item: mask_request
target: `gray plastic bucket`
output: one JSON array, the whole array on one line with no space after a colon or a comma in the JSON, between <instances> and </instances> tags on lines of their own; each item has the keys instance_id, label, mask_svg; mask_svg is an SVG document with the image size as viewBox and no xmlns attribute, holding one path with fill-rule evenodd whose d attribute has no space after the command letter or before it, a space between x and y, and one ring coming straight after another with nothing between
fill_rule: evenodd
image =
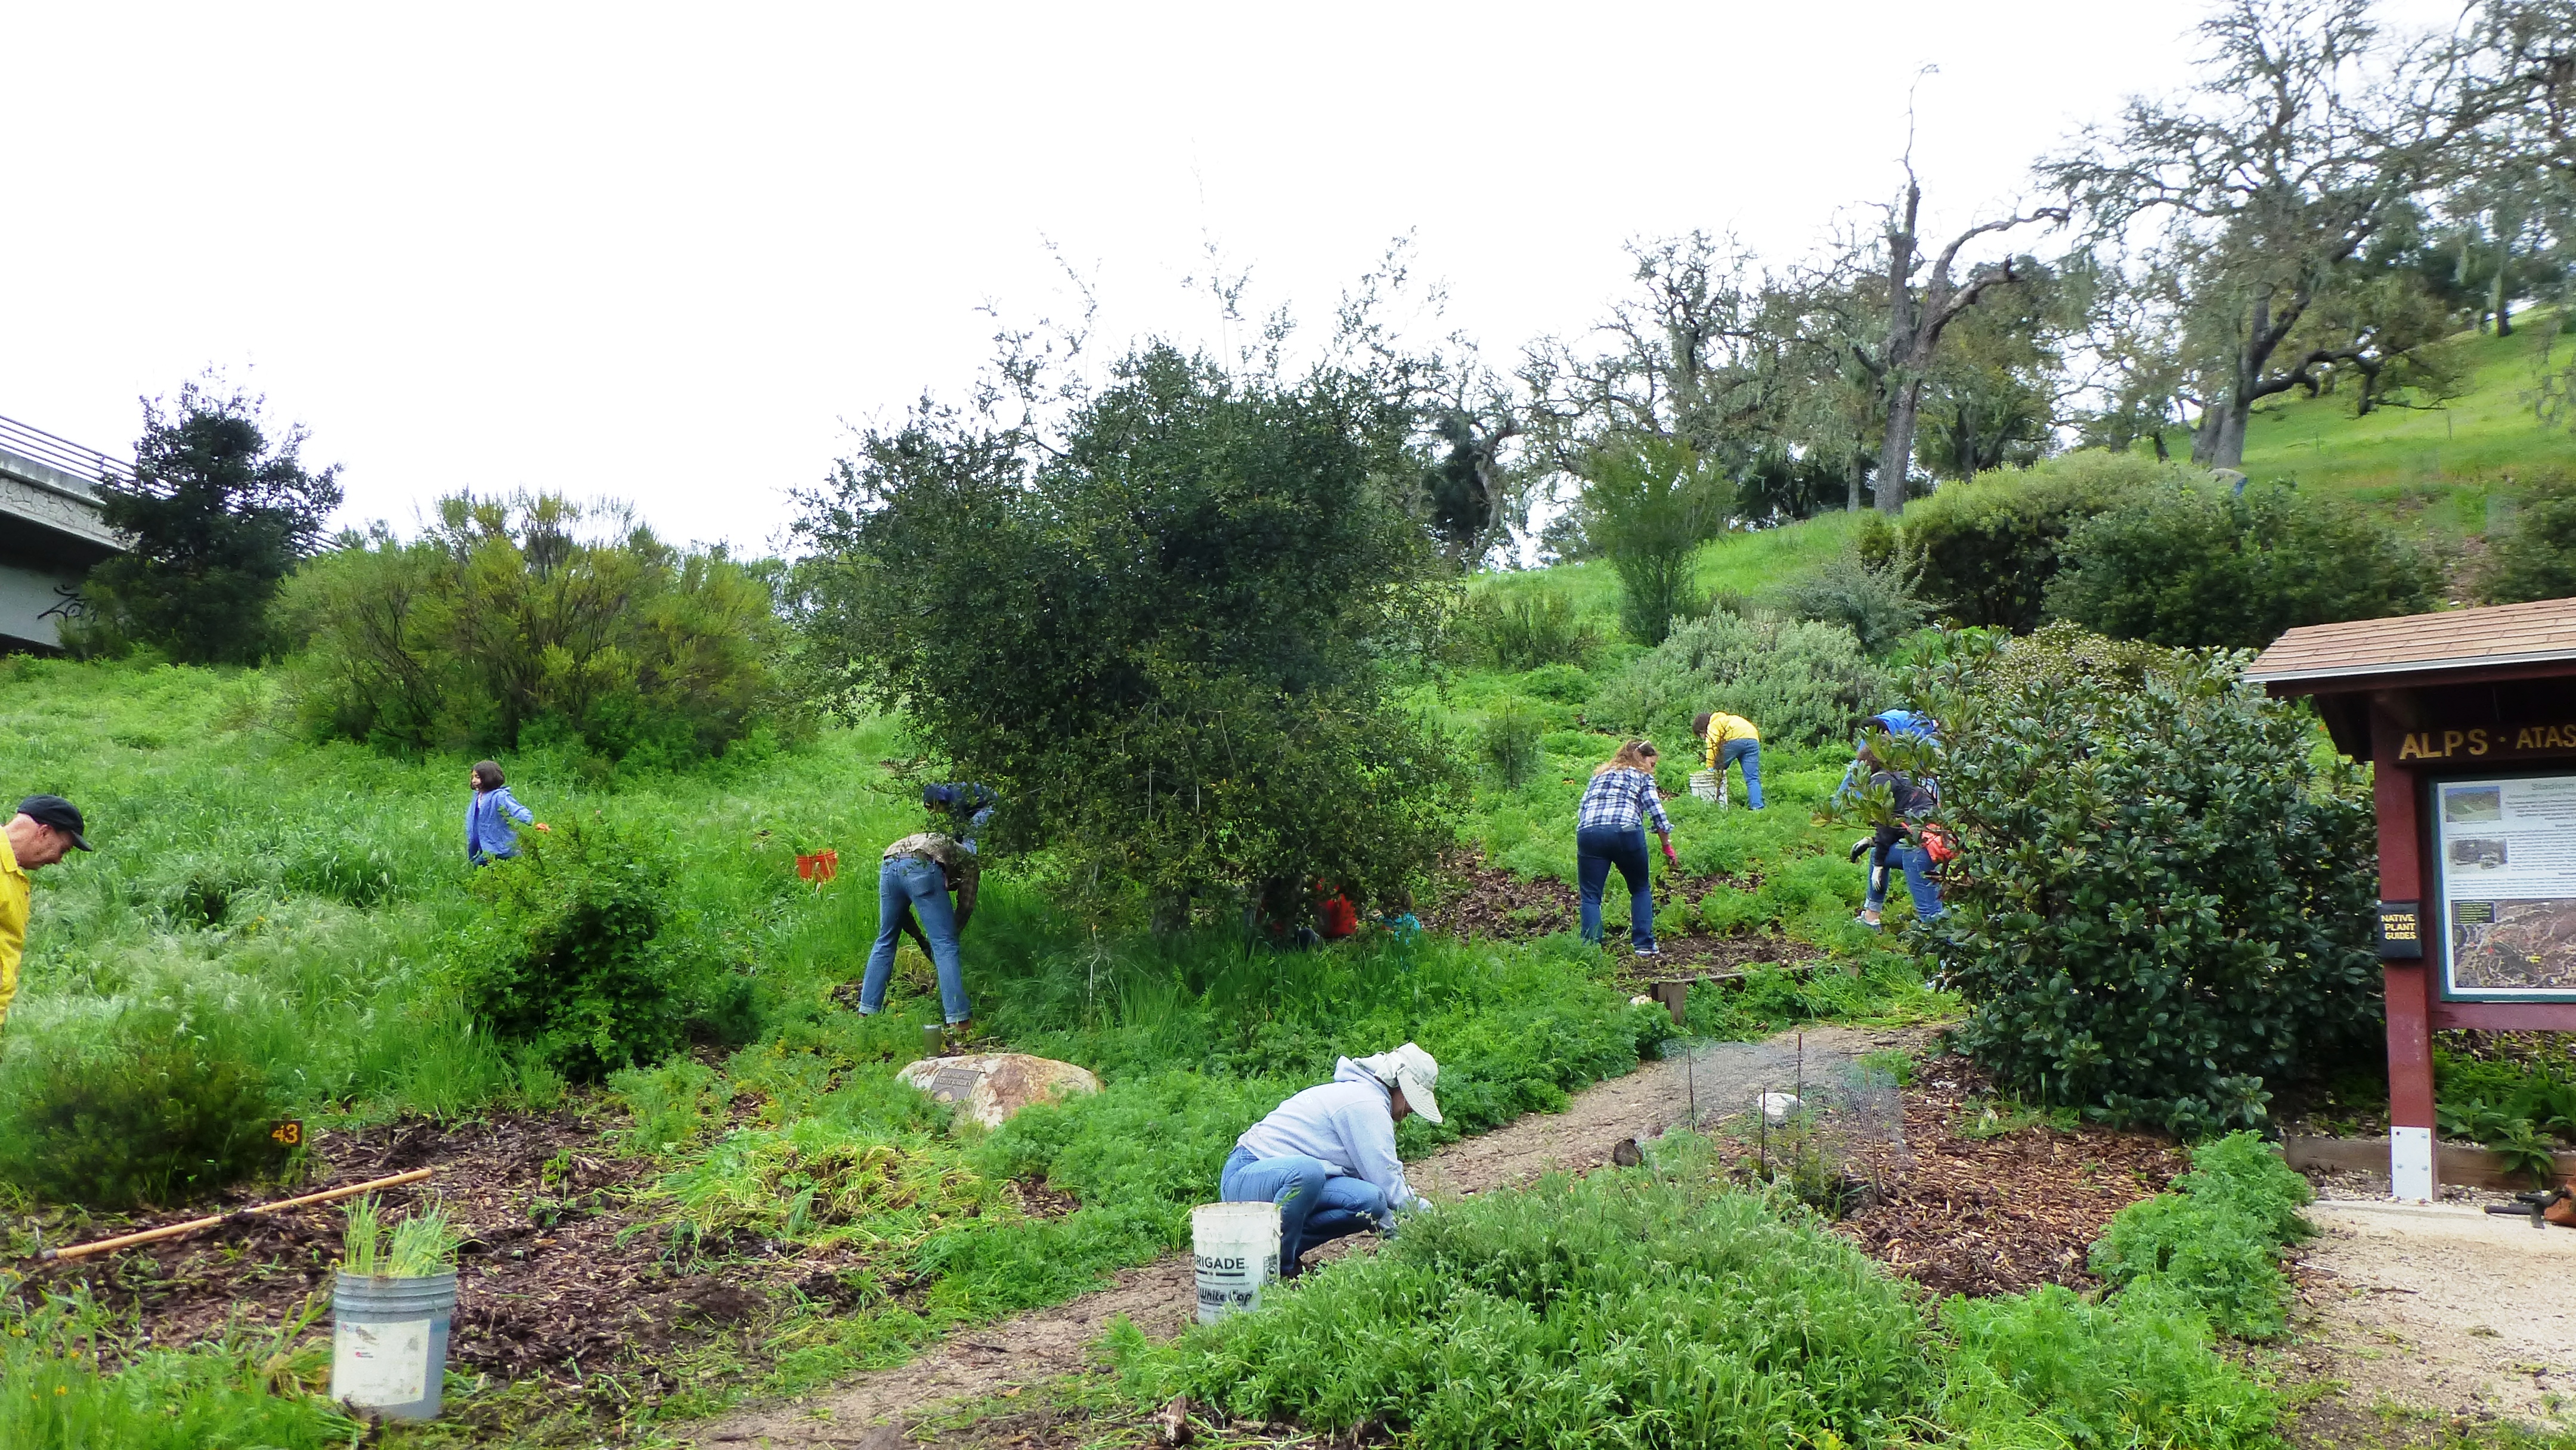
<instances>
[{"instance_id":1,"label":"gray plastic bucket","mask_svg":"<svg viewBox=\"0 0 2576 1450\"><path fill-rule=\"evenodd\" d=\"M333 1296L334 1346L331 1392L333 1399L388 1419L430 1419L440 1412L451 1317L456 1300L457 1276L453 1271L433 1276L394 1278L338 1274Z\"/></svg>"}]
</instances>

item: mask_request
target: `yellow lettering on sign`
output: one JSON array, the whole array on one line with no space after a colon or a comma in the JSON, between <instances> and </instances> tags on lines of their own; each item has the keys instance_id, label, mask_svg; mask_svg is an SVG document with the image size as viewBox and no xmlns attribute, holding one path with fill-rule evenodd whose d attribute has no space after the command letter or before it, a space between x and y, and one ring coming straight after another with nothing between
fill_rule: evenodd
<instances>
[{"instance_id":1,"label":"yellow lettering on sign","mask_svg":"<svg viewBox=\"0 0 2576 1450\"><path fill-rule=\"evenodd\" d=\"M2465 735L2463 731L2454 729L2443 731L2443 741L2440 754L2446 758L2454 753L2464 743Z\"/></svg>"},{"instance_id":2,"label":"yellow lettering on sign","mask_svg":"<svg viewBox=\"0 0 2576 1450\"><path fill-rule=\"evenodd\" d=\"M2482 756L2489 750L2488 732L2482 728L2469 730L2470 744L2469 753L2473 756Z\"/></svg>"},{"instance_id":3,"label":"yellow lettering on sign","mask_svg":"<svg viewBox=\"0 0 2576 1450\"><path fill-rule=\"evenodd\" d=\"M2403 736L2399 757L2401 761L2425 756L2430 753L2422 747L2421 737L2413 733L2408 733Z\"/></svg>"},{"instance_id":4,"label":"yellow lettering on sign","mask_svg":"<svg viewBox=\"0 0 2576 1450\"><path fill-rule=\"evenodd\" d=\"M2528 726L2520 728L2517 734L2514 749L2518 750L2529 750L2535 748L2535 732L2533 728Z\"/></svg>"}]
</instances>

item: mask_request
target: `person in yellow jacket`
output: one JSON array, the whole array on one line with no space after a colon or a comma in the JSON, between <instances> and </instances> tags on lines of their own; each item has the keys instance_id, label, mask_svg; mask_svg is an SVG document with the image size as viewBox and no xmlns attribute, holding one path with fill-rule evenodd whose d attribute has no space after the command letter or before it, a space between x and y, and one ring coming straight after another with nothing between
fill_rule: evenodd
<instances>
[{"instance_id":1,"label":"person in yellow jacket","mask_svg":"<svg viewBox=\"0 0 2576 1450\"><path fill-rule=\"evenodd\" d=\"M59 796L39 795L26 798L0 835L0 1025L4 1025L16 992L32 902L30 871L56 863L72 850L92 850L83 835L84 821L78 809Z\"/></svg>"},{"instance_id":2,"label":"person in yellow jacket","mask_svg":"<svg viewBox=\"0 0 2576 1450\"><path fill-rule=\"evenodd\" d=\"M1727 768L1740 762L1750 809L1760 810L1764 804L1760 773L1760 741L1758 731L1752 722L1740 716L1723 713L1703 713L1694 718L1694 732L1705 742L1706 767L1721 777Z\"/></svg>"}]
</instances>

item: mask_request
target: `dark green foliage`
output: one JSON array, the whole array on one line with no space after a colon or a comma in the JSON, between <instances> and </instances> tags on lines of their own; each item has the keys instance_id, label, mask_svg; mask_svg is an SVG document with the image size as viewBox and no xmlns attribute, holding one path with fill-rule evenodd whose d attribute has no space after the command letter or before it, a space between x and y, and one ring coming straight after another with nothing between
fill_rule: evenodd
<instances>
[{"instance_id":1,"label":"dark green foliage","mask_svg":"<svg viewBox=\"0 0 2576 1450\"><path fill-rule=\"evenodd\" d=\"M1553 664L1582 667L1601 646L1600 634L1589 622L1578 617L1571 599L1560 589L1481 590L1470 595L1467 606L1455 627L1464 655L1476 663L1507 672L1525 671Z\"/></svg>"},{"instance_id":2,"label":"dark green foliage","mask_svg":"<svg viewBox=\"0 0 2576 1450\"><path fill-rule=\"evenodd\" d=\"M1857 720L1878 701L1884 683L1849 630L1831 623L1751 619L1721 613L1680 625L1661 646L1639 657L1603 685L1586 709L1594 726L1652 733L1670 749L1689 751L1691 718L1702 711L1726 711L1752 720L1767 742L1810 745L1847 736Z\"/></svg>"},{"instance_id":3,"label":"dark green foliage","mask_svg":"<svg viewBox=\"0 0 2576 1450\"><path fill-rule=\"evenodd\" d=\"M172 993L127 1005L100 1027L68 1022L45 1034L13 1033L0 1060L0 1178L47 1200L110 1210L188 1202L282 1165L285 1149L269 1136L277 1114L276 1090L234 1017L234 1004L176 989Z\"/></svg>"},{"instance_id":4,"label":"dark green foliage","mask_svg":"<svg viewBox=\"0 0 2576 1450\"><path fill-rule=\"evenodd\" d=\"M2089 451L2052 458L2031 469L1999 471L1946 487L1907 508L1901 529L1905 551L1920 563L1915 589L1929 607L1961 625L2002 627L2025 634L2042 621L2045 589L2061 567L2063 546L2076 523L2114 506L2130 492L2173 472L2142 457Z\"/></svg>"},{"instance_id":5,"label":"dark green foliage","mask_svg":"<svg viewBox=\"0 0 2576 1450\"><path fill-rule=\"evenodd\" d=\"M664 938L672 873L670 865L635 838L603 826L572 823L547 836L522 835L522 855L478 870L473 891L491 911L459 944L446 972L469 1009L504 1042L524 1045L557 1071L577 1081L597 1081L613 1070L654 1061L679 1045L683 1023L681 968Z\"/></svg>"},{"instance_id":6,"label":"dark green foliage","mask_svg":"<svg viewBox=\"0 0 2576 1450\"><path fill-rule=\"evenodd\" d=\"M273 441L259 422L262 399L237 391L220 396L190 381L172 406L147 401L133 482L102 478L95 485L104 524L133 536L133 549L94 566L86 587L101 616L78 643L101 649L127 642L149 644L182 663L256 662L274 647L268 609L281 581L319 542L326 519L342 498L335 467L309 472L298 457L305 431L294 427Z\"/></svg>"},{"instance_id":7,"label":"dark green foliage","mask_svg":"<svg viewBox=\"0 0 2576 1450\"><path fill-rule=\"evenodd\" d=\"M1540 743L1545 724L1544 716L1524 702L1509 699L1489 714L1480 731L1480 741L1487 763L1491 765L1508 788L1518 789L1534 772L1541 760Z\"/></svg>"},{"instance_id":8,"label":"dark green foliage","mask_svg":"<svg viewBox=\"0 0 2576 1450\"><path fill-rule=\"evenodd\" d=\"M2228 1334L2245 1339L2272 1338L2284 1329L2288 1284L2278 1265L2280 1246L2311 1235L2297 1211L2314 1197L2307 1183L2254 1134L2239 1132L2193 1149L2194 1170L2177 1179L2170 1193L2130 1205L2115 1216L2104 1237L2093 1246L2090 1265L2094 1272L2129 1295L2146 1295L2160 1304L2189 1306Z\"/></svg>"},{"instance_id":9,"label":"dark green foliage","mask_svg":"<svg viewBox=\"0 0 2576 1450\"><path fill-rule=\"evenodd\" d=\"M418 540L344 534L338 548L310 562L287 587L280 618L309 647L297 663L299 716L313 732L406 749L500 750L560 741L637 764L672 765L711 755L778 713L772 666L786 632L765 579L719 550L683 551L662 543L620 507L585 508L548 494L501 500L459 495L440 500L438 525ZM584 535L585 517L605 527Z\"/></svg>"},{"instance_id":10,"label":"dark green foliage","mask_svg":"<svg viewBox=\"0 0 2576 1450\"><path fill-rule=\"evenodd\" d=\"M1733 493L1719 468L1679 440L1651 437L1607 444L1594 451L1582 465L1584 530L1592 547L1610 559L1622 583L1622 622L1631 639L1648 646L1662 643L1676 621L1704 612L1704 601L1693 580L1698 547L1724 530Z\"/></svg>"},{"instance_id":11,"label":"dark green foliage","mask_svg":"<svg viewBox=\"0 0 2576 1450\"><path fill-rule=\"evenodd\" d=\"M1893 560L1873 565L1855 548L1783 586L1776 596L1776 606L1790 617L1836 624L1850 630L1868 656L1883 656L1922 625L1927 609L1914 594L1905 568Z\"/></svg>"},{"instance_id":12,"label":"dark green foliage","mask_svg":"<svg viewBox=\"0 0 2576 1450\"><path fill-rule=\"evenodd\" d=\"M2520 495L2510 529L2493 531L2486 557L2473 576L2477 596L2483 603L2498 604L2576 596L2576 480L2562 478L2533 484Z\"/></svg>"},{"instance_id":13,"label":"dark green foliage","mask_svg":"<svg viewBox=\"0 0 2576 1450\"><path fill-rule=\"evenodd\" d=\"M1406 468L1406 409L1370 379L1321 371L1296 384L1230 374L1163 346L1128 356L1053 443L928 411L897 432L871 434L829 493L809 498L801 528L819 551L803 572L810 654L843 696L903 710L919 738L958 773L1002 790L993 838L1004 852L1040 850L1102 910L1133 887L1169 922L1173 906L1321 876L1367 899L1400 894L1451 837L1447 814L1464 782L1451 744L1388 699L1384 661L1422 648L1449 601L1448 572L1387 480Z\"/></svg>"},{"instance_id":14,"label":"dark green foliage","mask_svg":"<svg viewBox=\"0 0 2576 1450\"><path fill-rule=\"evenodd\" d=\"M1138 1392L1156 1398L1179 1392L1242 1416L1294 1420L1311 1429L1341 1431L1369 1421L1425 1448L1509 1445L1759 1446L1881 1443L1896 1434L1930 1387L1935 1346L1903 1287L1801 1210L1786 1218L1767 1199L1720 1187L1701 1154L1688 1147L1659 1154L1659 1168L1548 1178L1529 1191L1488 1194L1416 1217L1377 1255L1347 1261L1253 1314L1190 1330L1167 1351L1131 1335L1114 1346Z\"/></svg>"},{"instance_id":15,"label":"dark green foliage","mask_svg":"<svg viewBox=\"0 0 2576 1450\"><path fill-rule=\"evenodd\" d=\"M1945 891L1950 912L1928 943L1972 1007L1958 1042L2006 1087L2036 1101L2083 1106L2188 1132L2264 1119L2265 1085L2294 1078L2376 1031L2378 971L2370 936L2374 818L2366 781L2344 764L2318 765L2304 716L2241 681L2237 657L2116 643L2061 625L2006 647L1958 650L1921 674L1914 694L1949 727L1941 813L1962 846Z\"/></svg>"},{"instance_id":16,"label":"dark green foliage","mask_svg":"<svg viewBox=\"0 0 2576 1450\"><path fill-rule=\"evenodd\" d=\"M2304 499L2283 485L2235 495L2220 486L2176 482L2155 485L2117 508L2076 525L2064 545L2066 567L2046 589L2048 613L2112 637L2180 647L2261 648L2294 626L2427 612L2438 604L2439 572L2434 563L2383 525L2339 504Z\"/></svg>"},{"instance_id":17,"label":"dark green foliage","mask_svg":"<svg viewBox=\"0 0 2576 1450\"><path fill-rule=\"evenodd\" d=\"M2555 1153L2560 1141L2576 1141L2576 1083L2558 1065L2546 1064L2538 1067L2463 1059L2436 1048L2437 1130L2446 1139L2474 1141L2504 1156L2510 1169L2527 1173L2543 1187L2556 1176Z\"/></svg>"}]
</instances>

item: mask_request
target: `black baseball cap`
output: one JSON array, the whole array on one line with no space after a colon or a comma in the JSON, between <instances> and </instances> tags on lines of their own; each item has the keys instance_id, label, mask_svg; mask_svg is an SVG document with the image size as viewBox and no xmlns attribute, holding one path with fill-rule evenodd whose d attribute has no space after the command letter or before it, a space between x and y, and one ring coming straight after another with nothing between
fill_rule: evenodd
<instances>
[{"instance_id":1,"label":"black baseball cap","mask_svg":"<svg viewBox=\"0 0 2576 1450\"><path fill-rule=\"evenodd\" d=\"M95 849L84 839L84 819L80 810L66 799L53 795L33 795L19 802L18 812L42 824L67 833L76 849L87 851Z\"/></svg>"}]
</instances>

